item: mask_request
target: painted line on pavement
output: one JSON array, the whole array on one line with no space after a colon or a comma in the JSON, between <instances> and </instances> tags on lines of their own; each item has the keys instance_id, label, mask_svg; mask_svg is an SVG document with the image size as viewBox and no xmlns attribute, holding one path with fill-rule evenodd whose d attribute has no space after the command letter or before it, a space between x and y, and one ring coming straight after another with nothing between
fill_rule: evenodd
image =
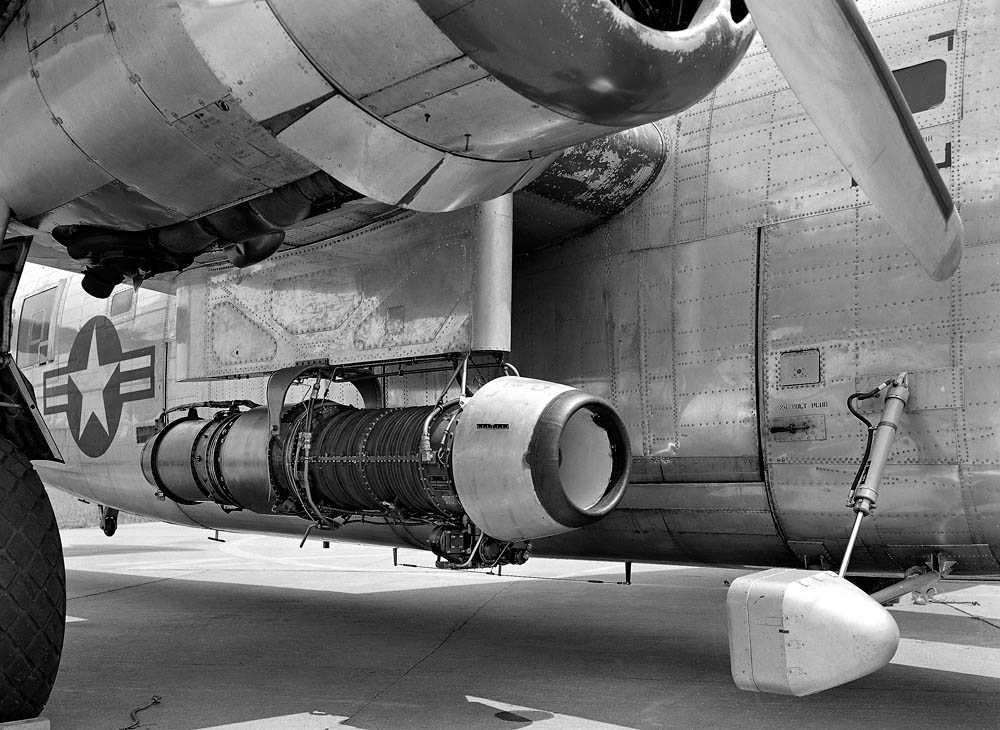
<instances>
[{"instance_id":1,"label":"painted line on pavement","mask_svg":"<svg viewBox=\"0 0 1000 730\"><path fill-rule=\"evenodd\" d=\"M556 713L466 695L467 702L479 704L498 710L508 715L508 717L498 718L518 723L529 723L532 729L541 728L548 730L635 730L632 728L591 720L584 718Z\"/></svg>"},{"instance_id":2,"label":"painted line on pavement","mask_svg":"<svg viewBox=\"0 0 1000 730\"><path fill-rule=\"evenodd\" d=\"M891 663L900 665L980 676L1000 679L1000 649L903 638Z\"/></svg>"},{"instance_id":3,"label":"painted line on pavement","mask_svg":"<svg viewBox=\"0 0 1000 730\"><path fill-rule=\"evenodd\" d=\"M254 721L202 728L201 730L361 730L341 723L348 717L330 715L323 713L313 712L262 719Z\"/></svg>"},{"instance_id":4,"label":"painted line on pavement","mask_svg":"<svg viewBox=\"0 0 1000 730\"><path fill-rule=\"evenodd\" d=\"M182 568L218 562L230 562L233 560L228 557L218 557L216 558L210 558L178 561L180 560L172 560L161 562L139 562L131 561L127 562L105 563L95 563L91 565L106 568L131 569L147 569L154 568L163 569L175 567Z\"/></svg>"}]
</instances>

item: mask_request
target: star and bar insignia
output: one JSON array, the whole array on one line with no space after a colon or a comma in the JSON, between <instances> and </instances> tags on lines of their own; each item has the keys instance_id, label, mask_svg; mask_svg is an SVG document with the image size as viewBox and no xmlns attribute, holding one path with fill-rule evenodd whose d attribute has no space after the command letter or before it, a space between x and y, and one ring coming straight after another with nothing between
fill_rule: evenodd
<instances>
[{"instance_id":1,"label":"star and bar insignia","mask_svg":"<svg viewBox=\"0 0 1000 730\"><path fill-rule=\"evenodd\" d=\"M96 316L84 324L74 340L66 366L46 372L43 377L44 415L66 413L71 434L82 452L93 458L101 456L110 448L119 427L124 403L153 398L155 386L154 365L155 347L146 347L124 352L116 328L106 316Z\"/></svg>"}]
</instances>

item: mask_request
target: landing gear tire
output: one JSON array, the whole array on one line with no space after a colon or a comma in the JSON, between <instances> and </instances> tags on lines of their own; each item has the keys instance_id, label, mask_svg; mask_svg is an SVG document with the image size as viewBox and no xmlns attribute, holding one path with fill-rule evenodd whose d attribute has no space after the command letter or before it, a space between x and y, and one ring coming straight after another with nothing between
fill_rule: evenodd
<instances>
[{"instance_id":1,"label":"landing gear tire","mask_svg":"<svg viewBox=\"0 0 1000 730\"><path fill-rule=\"evenodd\" d=\"M28 459L9 441L0 437L0 723L36 718L47 702L57 674L63 643L66 609L65 575L61 542L54 515L45 490Z\"/></svg>"}]
</instances>

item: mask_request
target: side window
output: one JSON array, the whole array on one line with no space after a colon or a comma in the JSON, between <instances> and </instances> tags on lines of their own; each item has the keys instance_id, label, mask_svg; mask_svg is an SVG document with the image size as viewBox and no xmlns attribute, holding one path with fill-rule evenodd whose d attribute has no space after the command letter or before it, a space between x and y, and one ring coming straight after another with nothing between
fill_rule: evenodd
<instances>
[{"instance_id":1,"label":"side window","mask_svg":"<svg viewBox=\"0 0 1000 730\"><path fill-rule=\"evenodd\" d=\"M17 363L23 367L45 363L49 361L50 327L53 318L57 289L52 288L28 297L23 301L17 339Z\"/></svg>"},{"instance_id":2,"label":"side window","mask_svg":"<svg viewBox=\"0 0 1000 730\"><path fill-rule=\"evenodd\" d=\"M110 317L113 318L129 313L132 307L134 300L134 290L130 287L117 292L112 297L110 303Z\"/></svg>"},{"instance_id":3,"label":"side window","mask_svg":"<svg viewBox=\"0 0 1000 730\"><path fill-rule=\"evenodd\" d=\"M923 63L893 71L894 76L913 114L928 110L941 104L947 96L947 63L943 60L937 59Z\"/></svg>"}]
</instances>

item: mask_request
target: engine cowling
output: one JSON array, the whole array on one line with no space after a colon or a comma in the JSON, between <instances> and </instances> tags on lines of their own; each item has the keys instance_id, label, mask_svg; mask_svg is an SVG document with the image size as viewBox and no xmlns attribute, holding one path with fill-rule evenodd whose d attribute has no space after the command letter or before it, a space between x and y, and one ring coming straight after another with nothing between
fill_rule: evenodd
<instances>
[{"instance_id":1,"label":"engine cowling","mask_svg":"<svg viewBox=\"0 0 1000 730\"><path fill-rule=\"evenodd\" d=\"M375 516L391 521L420 521L431 524L459 525L466 516L491 538L514 542L558 534L598 521L616 506L627 484L630 458L627 430L613 407L604 400L567 386L522 377L505 377L489 382L464 404L386 409L360 409L322 400L285 409L279 436L270 435L267 408L257 407L245 412L224 411L207 420L191 414L168 425L144 446L141 465L146 479L166 497L183 504L214 502L225 508L327 519L354 515Z\"/></svg>"},{"instance_id":2,"label":"engine cowling","mask_svg":"<svg viewBox=\"0 0 1000 730\"><path fill-rule=\"evenodd\" d=\"M420 0L367 2L364 12L345 11L327 0L271 0L270 5L297 45L341 94L327 99L276 135L279 139L349 187L384 202L424 211L445 211L519 189L537 177L562 149L680 112L710 93L735 67L753 39L753 25L741 3L726 0L654 0L647 2L596 0ZM661 22L676 9L677 22ZM390 39L395 52L385 53Z\"/></svg>"},{"instance_id":3,"label":"engine cowling","mask_svg":"<svg viewBox=\"0 0 1000 730\"><path fill-rule=\"evenodd\" d=\"M0 2L0 26L14 19L0 46L0 106L10 114L9 132L1 145L0 194L24 223L49 232L60 226L58 238L93 267L89 290L102 296L125 276L137 281L152 272L181 270L208 247L221 244L237 267L257 262L279 247L284 228L361 196L418 211L442 212L500 197L528 186L565 150L680 111L706 95L735 67L751 41L754 27L737 0L483 0L270 0L266 2L109 2L90 4L85 12L64 3ZM648 151L644 140L628 134L609 145L639 159Z\"/></svg>"},{"instance_id":4,"label":"engine cowling","mask_svg":"<svg viewBox=\"0 0 1000 730\"><path fill-rule=\"evenodd\" d=\"M510 88L543 107L584 123L621 128L632 127L679 113L707 95L733 70L748 48L754 32L745 5L737 0L578 0L574 2L528 0L466 0L451 2L416 0L435 23L459 48Z\"/></svg>"},{"instance_id":5,"label":"engine cowling","mask_svg":"<svg viewBox=\"0 0 1000 730\"><path fill-rule=\"evenodd\" d=\"M524 378L499 378L485 385L467 405L455 433L456 449L451 463L457 492L470 518L486 533L496 538L515 541L553 535L594 522L609 513L619 501L627 481L629 449L625 426L613 408L601 399L565 385Z\"/></svg>"}]
</instances>

